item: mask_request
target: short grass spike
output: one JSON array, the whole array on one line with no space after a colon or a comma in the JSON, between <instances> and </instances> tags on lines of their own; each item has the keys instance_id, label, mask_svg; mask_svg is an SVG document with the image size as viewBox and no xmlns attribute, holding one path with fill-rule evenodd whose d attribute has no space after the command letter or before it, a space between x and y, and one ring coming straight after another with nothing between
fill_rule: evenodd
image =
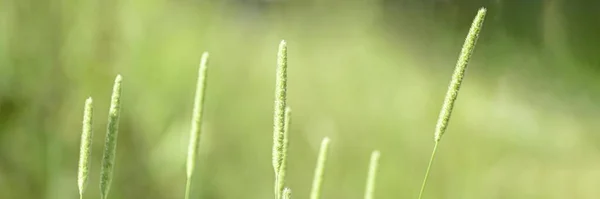
<instances>
[{"instance_id":1,"label":"short grass spike","mask_svg":"<svg viewBox=\"0 0 600 199\"><path fill-rule=\"evenodd\" d=\"M187 159L186 166L186 178L185 199L189 199L191 190L191 184L193 173L195 166L200 140L202 121L203 115L205 94L207 78L207 68L209 55L206 51L202 56L199 68L196 88L194 102L193 111L188 149Z\"/></svg>"},{"instance_id":2,"label":"short grass spike","mask_svg":"<svg viewBox=\"0 0 600 199\"><path fill-rule=\"evenodd\" d=\"M78 178L77 182L80 196L80 199L82 199L86 187L88 182L90 167L90 162L92 151L92 145L93 131L92 127L93 109L93 102L91 97L85 101L84 111L82 132L81 136L80 153L78 168Z\"/></svg>"},{"instance_id":3,"label":"short grass spike","mask_svg":"<svg viewBox=\"0 0 600 199\"><path fill-rule=\"evenodd\" d=\"M365 194L364 198L367 199L372 199L374 198L374 194L376 181L376 176L378 169L379 164L380 152L378 151L373 151L371 155L368 173L366 186L365 190Z\"/></svg>"},{"instance_id":4,"label":"short grass spike","mask_svg":"<svg viewBox=\"0 0 600 199\"><path fill-rule=\"evenodd\" d=\"M102 199L106 199L108 195L113 176L117 144L118 129L120 114L121 85L122 79L121 75L118 75L115 80L113 89L112 94L110 108L108 114L108 121L107 132L105 142L104 154L103 154L100 180L100 191Z\"/></svg>"},{"instance_id":5,"label":"short grass spike","mask_svg":"<svg viewBox=\"0 0 600 199\"><path fill-rule=\"evenodd\" d=\"M321 189L324 176L325 165L327 158L328 151L330 139L326 137L322 140L321 144L318 158L317 163L314 174L310 196L310 199L319 199L321 194Z\"/></svg>"}]
</instances>

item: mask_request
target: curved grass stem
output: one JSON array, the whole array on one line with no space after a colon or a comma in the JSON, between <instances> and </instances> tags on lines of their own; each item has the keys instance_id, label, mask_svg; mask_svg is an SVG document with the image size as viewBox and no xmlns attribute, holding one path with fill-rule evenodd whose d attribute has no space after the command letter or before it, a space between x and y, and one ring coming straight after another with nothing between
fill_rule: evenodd
<instances>
[{"instance_id":1,"label":"curved grass stem","mask_svg":"<svg viewBox=\"0 0 600 199\"><path fill-rule=\"evenodd\" d=\"M423 195L427 182L430 172L433 162L434 159L436 154L439 142L436 142L433 148L433 149L428 165L422 185L419 194L418 199L421 199Z\"/></svg>"}]
</instances>

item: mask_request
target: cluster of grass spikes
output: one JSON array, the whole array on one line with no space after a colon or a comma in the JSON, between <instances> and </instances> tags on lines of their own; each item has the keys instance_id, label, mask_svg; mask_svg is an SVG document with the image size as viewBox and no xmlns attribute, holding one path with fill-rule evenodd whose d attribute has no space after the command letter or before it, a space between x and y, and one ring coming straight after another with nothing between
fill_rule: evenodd
<instances>
[{"instance_id":1,"label":"cluster of grass spikes","mask_svg":"<svg viewBox=\"0 0 600 199\"><path fill-rule=\"evenodd\" d=\"M275 177L274 184L274 199L291 199L292 192L286 183L287 160L291 120L291 109L287 102L287 45L285 41L280 42L277 59L274 111L272 162ZM458 59L435 129L433 150L419 194L418 199L422 198L433 162L442 136L447 128L450 118L466 68L474 49L480 31L482 27L486 12L486 8L480 8L472 24ZM100 193L102 199L107 199L113 176L118 133L118 128L120 113L120 102L122 77L118 75L115 79L108 116L108 121L104 152L102 160L100 183ZM192 186L191 184L197 156L201 133L203 110L207 78L208 55L206 51L202 56L199 69L193 109L186 167L185 199L189 199ZM77 181L80 199L83 198L89 176L92 140L93 136L92 127L93 104L91 96L85 102ZM310 199L320 199L322 185L329 147L330 139L326 137L322 139L319 151L310 192ZM364 199L373 199L380 156L379 150L375 150L371 153L364 194Z\"/></svg>"}]
</instances>

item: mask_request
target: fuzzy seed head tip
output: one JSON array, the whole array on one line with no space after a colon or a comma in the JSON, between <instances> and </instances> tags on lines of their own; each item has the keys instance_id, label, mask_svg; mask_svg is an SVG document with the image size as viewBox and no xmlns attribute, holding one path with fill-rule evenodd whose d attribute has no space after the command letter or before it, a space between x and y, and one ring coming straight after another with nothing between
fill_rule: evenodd
<instances>
[{"instance_id":1,"label":"fuzzy seed head tip","mask_svg":"<svg viewBox=\"0 0 600 199\"><path fill-rule=\"evenodd\" d=\"M201 57L201 61L202 63L206 63L209 57L209 53L208 52L204 52Z\"/></svg>"},{"instance_id":2,"label":"fuzzy seed head tip","mask_svg":"<svg viewBox=\"0 0 600 199\"><path fill-rule=\"evenodd\" d=\"M116 84L120 84L122 82L122 78L121 74L119 74L116 76L115 83Z\"/></svg>"},{"instance_id":3,"label":"fuzzy seed head tip","mask_svg":"<svg viewBox=\"0 0 600 199\"><path fill-rule=\"evenodd\" d=\"M372 152L372 155L376 157L379 157L380 155L380 151L378 150L376 150Z\"/></svg>"},{"instance_id":4,"label":"fuzzy seed head tip","mask_svg":"<svg viewBox=\"0 0 600 199\"><path fill-rule=\"evenodd\" d=\"M287 46L287 42L285 40L281 40L280 44L280 48L285 47Z\"/></svg>"}]
</instances>

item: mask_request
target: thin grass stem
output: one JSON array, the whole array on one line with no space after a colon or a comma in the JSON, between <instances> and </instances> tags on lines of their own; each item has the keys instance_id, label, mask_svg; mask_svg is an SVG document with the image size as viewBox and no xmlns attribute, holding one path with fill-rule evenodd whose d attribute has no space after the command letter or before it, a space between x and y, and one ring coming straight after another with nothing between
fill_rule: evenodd
<instances>
[{"instance_id":1,"label":"thin grass stem","mask_svg":"<svg viewBox=\"0 0 600 199\"><path fill-rule=\"evenodd\" d=\"M430 172L433 162L435 155L437 151L438 146L438 142L437 141L434 145L432 153L429 161L428 166L426 170L425 176L420 190L418 198L421 199L423 195L427 183L428 177L429 179Z\"/></svg>"}]
</instances>

